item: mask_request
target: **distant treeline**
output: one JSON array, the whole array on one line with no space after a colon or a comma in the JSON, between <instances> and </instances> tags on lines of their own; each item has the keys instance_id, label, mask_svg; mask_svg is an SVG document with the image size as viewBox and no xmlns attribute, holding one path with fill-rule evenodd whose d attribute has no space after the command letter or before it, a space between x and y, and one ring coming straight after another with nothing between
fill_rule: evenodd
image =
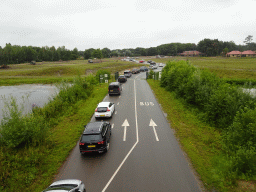
<instances>
[{"instance_id":1,"label":"distant treeline","mask_svg":"<svg viewBox=\"0 0 256 192\"><path fill-rule=\"evenodd\" d=\"M217 39L212 40L210 39L205 39L200 41L197 45L193 43L173 43L160 45L156 47L144 48L138 47L134 49L119 49L111 50L107 48L105 48L101 50L104 59L105 58L106 58L114 56L116 57L121 56L152 56L156 55L175 56L182 52L187 51L196 50L201 52L205 56L211 56L226 55L226 53L235 50L243 51L248 50L256 50L256 43L251 42L252 38L248 41L245 41L246 45L237 45L232 41L226 42L220 41ZM88 59L94 56L93 52L97 49L89 48L91 49L86 49L84 52L84 59Z\"/></svg>"},{"instance_id":2,"label":"distant treeline","mask_svg":"<svg viewBox=\"0 0 256 192\"><path fill-rule=\"evenodd\" d=\"M33 60L38 61L45 61L74 60L80 57L84 57L84 59L88 59L96 57L99 58L122 57L133 56L152 56L156 55L175 56L182 52L187 51L196 50L201 52L205 56L215 56L224 55L228 52L235 50L243 51L246 50L256 50L256 43L252 42L252 36L248 36L245 41L244 41L246 45L237 45L232 41L226 42L220 41L217 39L212 40L208 39L201 40L197 45L193 43L172 43L160 45L156 47L144 48L140 47L127 49L120 49L110 50L109 48L97 49L91 48L84 51L80 51L76 48L69 50L64 47L66 46L58 47L57 50L54 46L50 47L45 46L45 47L22 46L7 44L3 49L0 45L0 64L16 64L20 63L29 62Z\"/></svg>"},{"instance_id":3,"label":"distant treeline","mask_svg":"<svg viewBox=\"0 0 256 192\"><path fill-rule=\"evenodd\" d=\"M59 47L56 49L54 46L50 47L40 47L24 46L20 46L16 45L6 44L6 45L3 49L0 45L0 65L5 64L16 64L34 61L39 61L37 62L44 61L55 61L64 60L62 61L70 60L74 60L78 58L79 56L79 52L77 48L74 48L72 51L65 48L65 46Z\"/></svg>"}]
</instances>

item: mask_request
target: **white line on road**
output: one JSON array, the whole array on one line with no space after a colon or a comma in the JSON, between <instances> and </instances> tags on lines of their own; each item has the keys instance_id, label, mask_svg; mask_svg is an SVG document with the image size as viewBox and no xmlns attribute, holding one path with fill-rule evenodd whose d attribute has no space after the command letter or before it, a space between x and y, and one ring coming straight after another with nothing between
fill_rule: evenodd
<instances>
[{"instance_id":1,"label":"white line on road","mask_svg":"<svg viewBox=\"0 0 256 192\"><path fill-rule=\"evenodd\" d=\"M136 130L136 136L137 140L133 146L123 160L119 166L110 179L102 191L103 192L105 192L108 187L114 178L121 168L124 163L131 153L138 143L139 141L138 129L137 114L136 98L135 80L138 76L134 79L134 89L135 105L135 114Z\"/></svg>"},{"instance_id":2,"label":"white line on road","mask_svg":"<svg viewBox=\"0 0 256 192\"><path fill-rule=\"evenodd\" d=\"M153 125L154 134L155 132L156 141L159 141L156 131L155 127Z\"/></svg>"},{"instance_id":3,"label":"white line on road","mask_svg":"<svg viewBox=\"0 0 256 192\"><path fill-rule=\"evenodd\" d=\"M111 128L113 129L114 127L114 123L113 123Z\"/></svg>"},{"instance_id":4,"label":"white line on road","mask_svg":"<svg viewBox=\"0 0 256 192\"><path fill-rule=\"evenodd\" d=\"M121 98L121 96L118 97Z\"/></svg>"},{"instance_id":5,"label":"white line on road","mask_svg":"<svg viewBox=\"0 0 256 192\"><path fill-rule=\"evenodd\" d=\"M123 141L126 141L126 125L124 128L124 132Z\"/></svg>"},{"instance_id":6,"label":"white line on road","mask_svg":"<svg viewBox=\"0 0 256 192\"><path fill-rule=\"evenodd\" d=\"M117 111L115 111L115 114L117 114Z\"/></svg>"},{"instance_id":7,"label":"white line on road","mask_svg":"<svg viewBox=\"0 0 256 192\"><path fill-rule=\"evenodd\" d=\"M156 138L156 141L159 141L155 127L156 126L157 126L155 122L151 119L150 122L149 126L152 126L153 128L154 133Z\"/></svg>"},{"instance_id":8,"label":"white line on road","mask_svg":"<svg viewBox=\"0 0 256 192\"><path fill-rule=\"evenodd\" d=\"M119 102L116 104L119 105Z\"/></svg>"}]
</instances>

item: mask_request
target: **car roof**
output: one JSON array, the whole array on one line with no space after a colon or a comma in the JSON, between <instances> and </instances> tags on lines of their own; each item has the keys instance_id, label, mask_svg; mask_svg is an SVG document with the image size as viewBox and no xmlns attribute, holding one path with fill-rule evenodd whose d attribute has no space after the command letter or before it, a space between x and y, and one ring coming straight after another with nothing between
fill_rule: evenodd
<instances>
[{"instance_id":1,"label":"car roof","mask_svg":"<svg viewBox=\"0 0 256 192\"><path fill-rule=\"evenodd\" d=\"M130 72L130 70L126 70L123 72Z\"/></svg>"},{"instance_id":2,"label":"car roof","mask_svg":"<svg viewBox=\"0 0 256 192\"><path fill-rule=\"evenodd\" d=\"M83 134L97 134L101 133L102 127L102 126L104 123L104 121L100 122L94 122L88 123L85 127Z\"/></svg>"},{"instance_id":3,"label":"car roof","mask_svg":"<svg viewBox=\"0 0 256 192\"><path fill-rule=\"evenodd\" d=\"M108 107L110 103L111 102L100 102L97 107Z\"/></svg>"},{"instance_id":4,"label":"car roof","mask_svg":"<svg viewBox=\"0 0 256 192\"><path fill-rule=\"evenodd\" d=\"M72 179L68 179L64 180L60 180L55 182L50 185L51 186L59 185L66 184L73 184L80 185L81 181L82 180Z\"/></svg>"},{"instance_id":5,"label":"car roof","mask_svg":"<svg viewBox=\"0 0 256 192\"><path fill-rule=\"evenodd\" d=\"M121 83L117 82L112 82L108 85L119 85Z\"/></svg>"}]
</instances>

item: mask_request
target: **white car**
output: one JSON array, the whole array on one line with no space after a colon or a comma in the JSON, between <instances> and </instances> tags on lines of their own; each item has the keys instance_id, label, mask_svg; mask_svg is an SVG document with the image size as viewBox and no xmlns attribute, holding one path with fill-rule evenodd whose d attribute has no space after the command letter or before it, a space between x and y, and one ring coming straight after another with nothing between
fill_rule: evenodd
<instances>
[{"instance_id":1,"label":"white car","mask_svg":"<svg viewBox=\"0 0 256 192\"><path fill-rule=\"evenodd\" d=\"M95 117L96 119L101 118L111 118L115 110L115 106L114 103L108 102L101 102L101 104L100 102L95 110Z\"/></svg>"},{"instance_id":2,"label":"white car","mask_svg":"<svg viewBox=\"0 0 256 192\"><path fill-rule=\"evenodd\" d=\"M84 184L81 180L73 179L67 179L65 180L60 180L53 183L46 189L42 192L55 192L59 191L72 192L86 192L86 190Z\"/></svg>"},{"instance_id":3,"label":"white car","mask_svg":"<svg viewBox=\"0 0 256 192\"><path fill-rule=\"evenodd\" d=\"M163 67L163 63L161 63L160 62L159 67Z\"/></svg>"}]
</instances>

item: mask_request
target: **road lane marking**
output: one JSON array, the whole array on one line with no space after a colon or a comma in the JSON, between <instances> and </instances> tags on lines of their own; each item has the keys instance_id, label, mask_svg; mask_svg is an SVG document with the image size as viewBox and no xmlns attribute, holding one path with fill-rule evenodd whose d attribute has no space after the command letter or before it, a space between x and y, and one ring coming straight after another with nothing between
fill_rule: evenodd
<instances>
[{"instance_id":1,"label":"road lane marking","mask_svg":"<svg viewBox=\"0 0 256 192\"><path fill-rule=\"evenodd\" d=\"M135 143L128 153L123 160L112 176L102 191L103 192L105 192L108 187L114 178L121 168L124 163L131 153L138 143L139 141L138 128L137 113L136 98L135 80L138 76L134 79L134 89L135 105L135 115L136 131L136 139L137 139Z\"/></svg>"},{"instance_id":2,"label":"road lane marking","mask_svg":"<svg viewBox=\"0 0 256 192\"><path fill-rule=\"evenodd\" d=\"M119 102L116 104L119 105Z\"/></svg>"},{"instance_id":3,"label":"road lane marking","mask_svg":"<svg viewBox=\"0 0 256 192\"><path fill-rule=\"evenodd\" d=\"M121 98L121 96L118 97Z\"/></svg>"},{"instance_id":4,"label":"road lane marking","mask_svg":"<svg viewBox=\"0 0 256 192\"><path fill-rule=\"evenodd\" d=\"M113 130L114 126L114 122L111 127Z\"/></svg>"},{"instance_id":5,"label":"road lane marking","mask_svg":"<svg viewBox=\"0 0 256 192\"><path fill-rule=\"evenodd\" d=\"M115 114L117 114L117 111L115 111Z\"/></svg>"},{"instance_id":6,"label":"road lane marking","mask_svg":"<svg viewBox=\"0 0 256 192\"><path fill-rule=\"evenodd\" d=\"M123 141L126 141L126 134L127 126L129 126L129 124L126 118L124 122L122 125L123 127L124 125L124 132Z\"/></svg>"},{"instance_id":7,"label":"road lane marking","mask_svg":"<svg viewBox=\"0 0 256 192\"><path fill-rule=\"evenodd\" d=\"M152 126L153 128L154 133L156 138L156 141L160 141L159 140L155 127L156 126L157 126L153 120L151 118L149 126Z\"/></svg>"}]
</instances>

